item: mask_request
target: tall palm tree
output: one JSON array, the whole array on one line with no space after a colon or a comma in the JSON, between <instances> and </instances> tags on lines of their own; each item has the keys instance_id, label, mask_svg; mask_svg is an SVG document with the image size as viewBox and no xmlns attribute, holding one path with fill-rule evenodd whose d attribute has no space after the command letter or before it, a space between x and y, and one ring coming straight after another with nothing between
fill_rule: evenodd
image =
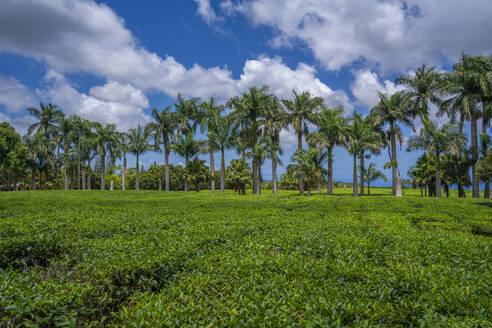
<instances>
[{"instance_id":1,"label":"tall palm tree","mask_svg":"<svg viewBox=\"0 0 492 328\"><path fill-rule=\"evenodd\" d=\"M370 114L375 125L380 128L387 124L388 128L386 133L390 143L389 147L391 156L392 180L392 191L393 195L396 195L397 187L397 178L398 166L396 146L397 136L401 134L401 128L399 124L402 124L410 127L414 129L412 118L412 106L411 95L403 91L399 91L390 96L380 93L379 94L380 102L372 109Z\"/></svg>"},{"instance_id":2,"label":"tall palm tree","mask_svg":"<svg viewBox=\"0 0 492 328\"><path fill-rule=\"evenodd\" d=\"M327 172L323 167L323 163L326 159L328 153L324 151L320 152L320 150L316 148L311 148L308 150L300 149L295 152L292 157L292 160L297 162L299 164L294 167L294 171L304 179L307 183L308 195L311 196L311 187L315 179L317 183L317 189L318 193L321 193L321 181L322 175Z\"/></svg>"},{"instance_id":3,"label":"tall palm tree","mask_svg":"<svg viewBox=\"0 0 492 328\"><path fill-rule=\"evenodd\" d=\"M178 117L176 113L170 111L171 106L167 106L160 113L157 109L153 109L151 114L154 121L148 124L149 129L153 132L155 146L158 150L161 143L163 148L165 163L165 191L169 191L170 182L169 173L169 154L171 150L171 146L172 140L174 136L174 131L178 126Z\"/></svg>"},{"instance_id":4,"label":"tall palm tree","mask_svg":"<svg viewBox=\"0 0 492 328\"><path fill-rule=\"evenodd\" d=\"M327 194L332 195L333 193L333 149L337 146L344 145L346 137L347 121L344 117L344 111L343 107L337 107L339 108L331 109L323 108L320 113L316 117L316 125L318 126L319 130L310 134L310 138L309 142L317 146L321 149L327 149L327 160L328 164L327 175Z\"/></svg>"},{"instance_id":5,"label":"tall palm tree","mask_svg":"<svg viewBox=\"0 0 492 328\"><path fill-rule=\"evenodd\" d=\"M74 121L72 118L62 118L58 120L59 125L58 128L58 132L60 137L60 141L63 145L63 151L64 165L63 169L64 173L64 189L69 191L69 175L68 171L70 159L70 149L73 141L76 134L74 130L75 130Z\"/></svg>"},{"instance_id":6,"label":"tall palm tree","mask_svg":"<svg viewBox=\"0 0 492 328\"><path fill-rule=\"evenodd\" d=\"M94 134L94 142L97 147L98 152L100 156L101 168L101 190L105 190L105 183L106 167L105 169L106 161L106 157L107 153L115 147L117 143L117 139L116 126L113 124L106 124L104 125L98 122L93 122Z\"/></svg>"},{"instance_id":7,"label":"tall palm tree","mask_svg":"<svg viewBox=\"0 0 492 328\"><path fill-rule=\"evenodd\" d=\"M206 130L210 132L216 129L215 124L217 115L220 115L225 106L217 104L214 97L211 97L208 102L202 102L200 105L201 112L200 123L200 127L202 134ZM216 149L215 146L216 142L210 138L216 134L207 134L208 138L208 149L210 157L211 188L211 192L215 192L215 168L214 153Z\"/></svg>"},{"instance_id":8,"label":"tall palm tree","mask_svg":"<svg viewBox=\"0 0 492 328\"><path fill-rule=\"evenodd\" d=\"M185 158L185 171L188 166L189 162L191 158L200 153L202 153L205 145L205 141L201 140L194 140L193 133L189 132L188 134L184 135L179 135L174 143L172 144L171 149L175 152L181 156ZM189 191L189 185L186 179L184 186L185 191Z\"/></svg>"},{"instance_id":9,"label":"tall palm tree","mask_svg":"<svg viewBox=\"0 0 492 328\"><path fill-rule=\"evenodd\" d=\"M319 97L313 97L309 91L305 91L301 93L297 93L294 89L293 92L294 100L282 100L289 113L289 121L297 135L298 141L298 150L302 149L302 136L308 134L308 123L315 121L313 113L317 110L320 109L323 104L323 98ZM304 189L303 180L299 178L299 193L304 195Z\"/></svg>"},{"instance_id":10,"label":"tall palm tree","mask_svg":"<svg viewBox=\"0 0 492 328\"><path fill-rule=\"evenodd\" d=\"M127 159L126 154L130 151L129 146L130 146L129 141L129 137L128 133L123 132L119 133L118 133L117 137L118 141L117 143L118 153L120 153L122 160L122 168L121 172L122 180L122 190L126 190L126 179L127 163Z\"/></svg>"},{"instance_id":11,"label":"tall palm tree","mask_svg":"<svg viewBox=\"0 0 492 328\"><path fill-rule=\"evenodd\" d=\"M439 97L440 83L439 85L440 76L439 72L433 67L429 67L425 64L422 64L422 66L418 67L415 73L401 76L395 81L407 87L407 91L415 106L414 110L414 114L418 115L423 120L428 120L429 114L429 103L439 104L441 100Z\"/></svg>"},{"instance_id":12,"label":"tall palm tree","mask_svg":"<svg viewBox=\"0 0 492 328\"><path fill-rule=\"evenodd\" d=\"M242 150L244 156L248 148L252 156L253 186L253 194L261 190L261 186L257 186L258 177L261 169L261 160L258 156L258 152L253 151L258 147L258 142L262 132L261 128L265 112L271 103L271 95L268 94L269 86L264 86L260 88L252 87L240 97L237 96L232 98L228 101L227 106L232 109L230 116L235 122L238 135L244 142L245 147Z\"/></svg>"},{"instance_id":13,"label":"tall palm tree","mask_svg":"<svg viewBox=\"0 0 492 328\"><path fill-rule=\"evenodd\" d=\"M175 104L177 120L177 128L178 134L186 135L191 132L195 132L200 120L197 102L198 102L198 98L185 99L182 94L178 94L177 100Z\"/></svg>"},{"instance_id":14,"label":"tall palm tree","mask_svg":"<svg viewBox=\"0 0 492 328\"><path fill-rule=\"evenodd\" d=\"M367 149L374 151L381 145L381 136L371 123L363 118L361 114L356 112L352 115L351 122L347 130L347 139L346 146L349 153L353 155L353 196L358 196L357 166L357 157L364 153Z\"/></svg>"},{"instance_id":15,"label":"tall palm tree","mask_svg":"<svg viewBox=\"0 0 492 328\"><path fill-rule=\"evenodd\" d=\"M277 164L282 164L278 155L282 155L283 153L280 143L280 132L288 125L288 117L281 103L278 98L272 96L270 100L271 102L265 110L263 124L262 123L263 133L262 143L266 149L267 157L272 161L272 191L275 195L277 192Z\"/></svg>"},{"instance_id":16,"label":"tall palm tree","mask_svg":"<svg viewBox=\"0 0 492 328\"><path fill-rule=\"evenodd\" d=\"M473 75L479 86L479 92L478 96L481 102L482 111L481 115L482 119L482 127L480 135L482 155L485 157L487 153L489 144L486 139L488 138L487 131L492 115L492 54L487 56L477 56L472 59L474 64ZM490 181L484 181L485 186L484 189L484 198L490 198Z\"/></svg>"},{"instance_id":17,"label":"tall palm tree","mask_svg":"<svg viewBox=\"0 0 492 328\"><path fill-rule=\"evenodd\" d=\"M457 125L453 122L446 124L440 129L435 122L429 121L424 121L424 127L420 132L419 136L412 137L409 142L408 147L408 152L417 149L425 150L430 155L434 156L436 167L436 197L441 197L441 166L440 161L441 154L447 151L455 151L462 148L466 142L466 140L461 133L460 135Z\"/></svg>"},{"instance_id":18,"label":"tall palm tree","mask_svg":"<svg viewBox=\"0 0 492 328\"><path fill-rule=\"evenodd\" d=\"M480 85L474 74L474 63L472 58L463 54L460 63L453 65L453 72L448 73L442 81L440 92L447 97L440 105L440 111L454 119L459 112L459 131L463 136L463 129L465 120L470 120L472 153L473 162L472 167L472 195L475 199L479 197L479 180L476 173L475 165L478 160L479 153L478 142L478 134L477 121L480 117L479 103ZM459 184L460 197L465 195L463 187Z\"/></svg>"},{"instance_id":19,"label":"tall palm tree","mask_svg":"<svg viewBox=\"0 0 492 328\"><path fill-rule=\"evenodd\" d=\"M221 162L220 185L220 191L223 192L225 191L225 151L231 148L235 145L234 140L234 123L231 118L227 116L225 118L218 113L216 113L213 119L213 128L208 131L207 136L208 134L209 144L213 142L213 147L221 152ZM213 180L213 174L212 177Z\"/></svg>"},{"instance_id":20,"label":"tall palm tree","mask_svg":"<svg viewBox=\"0 0 492 328\"><path fill-rule=\"evenodd\" d=\"M28 134L32 135L35 132L39 132L43 137L48 138L52 138L56 133L57 129L59 125L59 121L65 116L61 110L57 110L58 106L50 104L46 105L40 102L40 108L27 108L28 112L37 119L37 122L29 126L28 130Z\"/></svg>"},{"instance_id":21,"label":"tall palm tree","mask_svg":"<svg viewBox=\"0 0 492 328\"><path fill-rule=\"evenodd\" d=\"M138 125L137 127L129 130L128 133L128 151L136 156L135 179L136 177L135 184L135 189L138 190L140 189L139 178L139 169L140 171L139 162L139 157L143 154L152 149L151 145L149 144L150 130Z\"/></svg>"}]
</instances>

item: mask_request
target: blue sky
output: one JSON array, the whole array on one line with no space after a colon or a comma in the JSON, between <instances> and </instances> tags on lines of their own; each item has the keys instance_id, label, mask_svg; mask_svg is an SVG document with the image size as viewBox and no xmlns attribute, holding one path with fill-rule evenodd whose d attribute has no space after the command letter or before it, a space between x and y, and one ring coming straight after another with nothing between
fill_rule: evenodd
<instances>
[{"instance_id":1,"label":"blue sky","mask_svg":"<svg viewBox=\"0 0 492 328\"><path fill-rule=\"evenodd\" d=\"M462 50L471 54L490 53L492 46L491 0L427 0L346 0L257 0L103 1L81 0L3 0L0 15L0 121L10 121L22 134L32 121L24 109L41 101L57 103L68 114L76 114L89 119L116 124L124 130L148 122L151 108L161 108L173 103L178 92L206 99L213 95L222 101L255 85L269 84L272 92L282 98L289 97L292 89L300 90L309 89L313 94L323 97L329 106L344 105L348 116L355 110L365 113L377 102L377 91L391 93L397 90L394 79L401 74L411 73L422 61L446 70L458 59ZM335 176L336 180L351 181L351 159L343 148L335 151ZM285 150L283 161L286 165L295 147L295 137L291 131L283 131L281 142ZM399 158L402 175L415 163L418 153L406 153L404 144ZM150 153L142 157L146 166L155 161L163 163L162 154ZM381 155L370 159L380 167L389 159L384 150ZM270 164L267 160L263 170L266 179L270 177ZM182 163L183 159L173 155L171 159L174 164ZM414 133L405 127L406 138ZM227 160L234 158L235 153L227 153Z\"/></svg>"}]
</instances>

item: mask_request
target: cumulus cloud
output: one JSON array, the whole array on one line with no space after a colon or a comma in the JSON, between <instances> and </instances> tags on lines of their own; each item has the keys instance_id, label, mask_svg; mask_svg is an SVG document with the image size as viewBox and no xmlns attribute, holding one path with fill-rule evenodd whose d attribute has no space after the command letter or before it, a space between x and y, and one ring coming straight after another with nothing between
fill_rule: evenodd
<instances>
[{"instance_id":1,"label":"cumulus cloud","mask_svg":"<svg viewBox=\"0 0 492 328\"><path fill-rule=\"evenodd\" d=\"M246 61L240 79L234 79L230 70L219 67L205 68L197 64L187 68L171 56L162 57L143 48L124 25L124 21L105 5L88 0L8 0L3 2L0 14L0 52L12 53L32 58L46 64L48 72L46 89L36 91L42 100L59 104L64 110L90 119L120 124L123 128L148 119L143 110L149 105L146 92L162 92L174 98L180 92L187 96L207 98L211 96L224 100L254 85L269 84L273 93L280 97L289 97L293 89L300 91L308 89L316 95L323 97L329 105L344 104L350 111L350 102L345 92L333 90L318 79L314 67L301 63L294 70L284 64L280 58L263 57ZM67 74L80 72L104 78L107 82L103 85L93 87L87 94L81 92L66 78ZM34 99L27 97L28 90L11 79L7 84L17 86L9 91L16 90L14 96L8 97L8 110L17 110L25 105L34 103ZM212 10L207 1L199 1L200 8L206 12Z\"/></svg>"},{"instance_id":2,"label":"cumulus cloud","mask_svg":"<svg viewBox=\"0 0 492 328\"><path fill-rule=\"evenodd\" d=\"M297 42L307 45L323 66L330 70L335 70L357 61L365 61L384 70L406 70L424 61L438 65L442 64L443 57L449 60L457 60L462 50L474 54L492 51L492 36L489 32L492 28L492 21L489 16L492 11L492 2L488 0L465 1L459 0L409 0L405 1L397 0L374 1L360 0L289 0L288 5L282 0L245 0L234 3L229 0L222 2L222 7L231 13L240 13L247 17L253 24L271 27L277 33L271 44L275 46L291 46Z\"/></svg>"},{"instance_id":3,"label":"cumulus cloud","mask_svg":"<svg viewBox=\"0 0 492 328\"><path fill-rule=\"evenodd\" d=\"M149 106L148 98L139 90L128 84L122 85L115 81L111 81L102 86L97 86L90 89L89 94L94 97L104 100L112 102L116 102L125 103L136 107L140 107L145 108Z\"/></svg>"},{"instance_id":4,"label":"cumulus cloud","mask_svg":"<svg viewBox=\"0 0 492 328\"><path fill-rule=\"evenodd\" d=\"M292 69L285 65L279 57L273 58L265 57L261 57L256 60L250 60L246 61L243 71L238 82L238 86L240 90L245 90L252 86L260 86L265 84L270 86L270 92L281 98L291 98L293 89L299 92L309 90L313 95L323 97L327 106L332 106L343 105L349 113L353 107L344 91L335 91L319 80L316 76L316 72L315 68L301 62L296 69Z\"/></svg>"},{"instance_id":5,"label":"cumulus cloud","mask_svg":"<svg viewBox=\"0 0 492 328\"><path fill-rule=\"evenodd\" d=\"M65 77L55 72L51 71L47 74L46 79L50 86L45 90L39 92L42 98L50 101L60 106L67 115L75 114L87 119L95 120L100 122L116 124L119 129L125 130L134 127L138 124L143 124L149 121L149 117L144 113L143 108L138 105L148 104L147 99L137 91L130 93L131 89L127 86L114 83L109 83L103 86L92 88L89 95L82 93L75 89ZM109 96L104 92L111 88L115 93ZM121 95L121 98L117 98L116 95Z\"/></svg>"},{"instance_id":6,"label":"cumulus cloud","mask_svg":"<svg viewBox=\"0 0 492 328\"><path fill-rule=\"evenodd\" d=\"M19 112L19 111L35 104L37 100L35 95L24 85L16 79L12 77L8 77L0 75L0 104L3 104L8 112Z\"/></svg>"},{"instance_id":7,"label":"cumulus cloud","mask_svg":"<svg viewBox=\"0 0 492 328\"><path fill-rule=\"evenodd\" d=\"M379 80L377 73L366 70L359 70L354 72L355 79L350 88L354 96L356 97L358 105L364 106L371 108L379 102L378 92L390 95L404 88L400 85L395 85L395 83L389 80L385 80L381 83Z\"/></svg>"}]
</instances>

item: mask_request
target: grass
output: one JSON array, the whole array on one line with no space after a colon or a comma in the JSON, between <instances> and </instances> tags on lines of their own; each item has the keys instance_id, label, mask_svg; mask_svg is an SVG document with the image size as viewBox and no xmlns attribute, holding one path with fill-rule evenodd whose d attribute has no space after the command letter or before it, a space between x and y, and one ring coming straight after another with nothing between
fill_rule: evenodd
<instances>
[{"instance_id":1,"label":"grass","mask_svg":"<svg viewBox=\"0 0 492 328\"><path fill-rule=\"evenodd\" d=\"M352 198L350 189L338 189L335 196L319 195L304 197L285 191L274 197L268 190L261 196L238 196L230 192L225 194L139 191L73 192L53 191L0 193L0 326L78 326L183 327L189 326L306 327L488 327L492 326L492 201L470 199L428 199L417 197L418 191L408 190L405 198L392 198L388 189L370 188L375 197Z\"/></svg>"}]
</instances>

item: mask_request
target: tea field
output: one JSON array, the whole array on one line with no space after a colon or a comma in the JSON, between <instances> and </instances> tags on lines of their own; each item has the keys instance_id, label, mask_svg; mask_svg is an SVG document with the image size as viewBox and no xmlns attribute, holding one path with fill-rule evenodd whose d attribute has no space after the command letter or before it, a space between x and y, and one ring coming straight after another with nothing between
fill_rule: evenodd
<instances>
[{"instance_id":1,"label":"tea field","mask_svg":"<svg viewBox=\"0 0 492 328\"><path fill-rule=\"evenodd\" d=\"M389 190L373 189L374 197L352 198L348 190L336 190L336 196L318 195L304 197L285 191L275 196L270 194L239 196L232 193L189 192L110 191L48 191L0 193L0 327L15 327L267 327L492 327L492 201L454 198L428 199L417 197L417 192L409 191L407 196L399 199L388 196Z\"/></svg>"}]
</instances>

